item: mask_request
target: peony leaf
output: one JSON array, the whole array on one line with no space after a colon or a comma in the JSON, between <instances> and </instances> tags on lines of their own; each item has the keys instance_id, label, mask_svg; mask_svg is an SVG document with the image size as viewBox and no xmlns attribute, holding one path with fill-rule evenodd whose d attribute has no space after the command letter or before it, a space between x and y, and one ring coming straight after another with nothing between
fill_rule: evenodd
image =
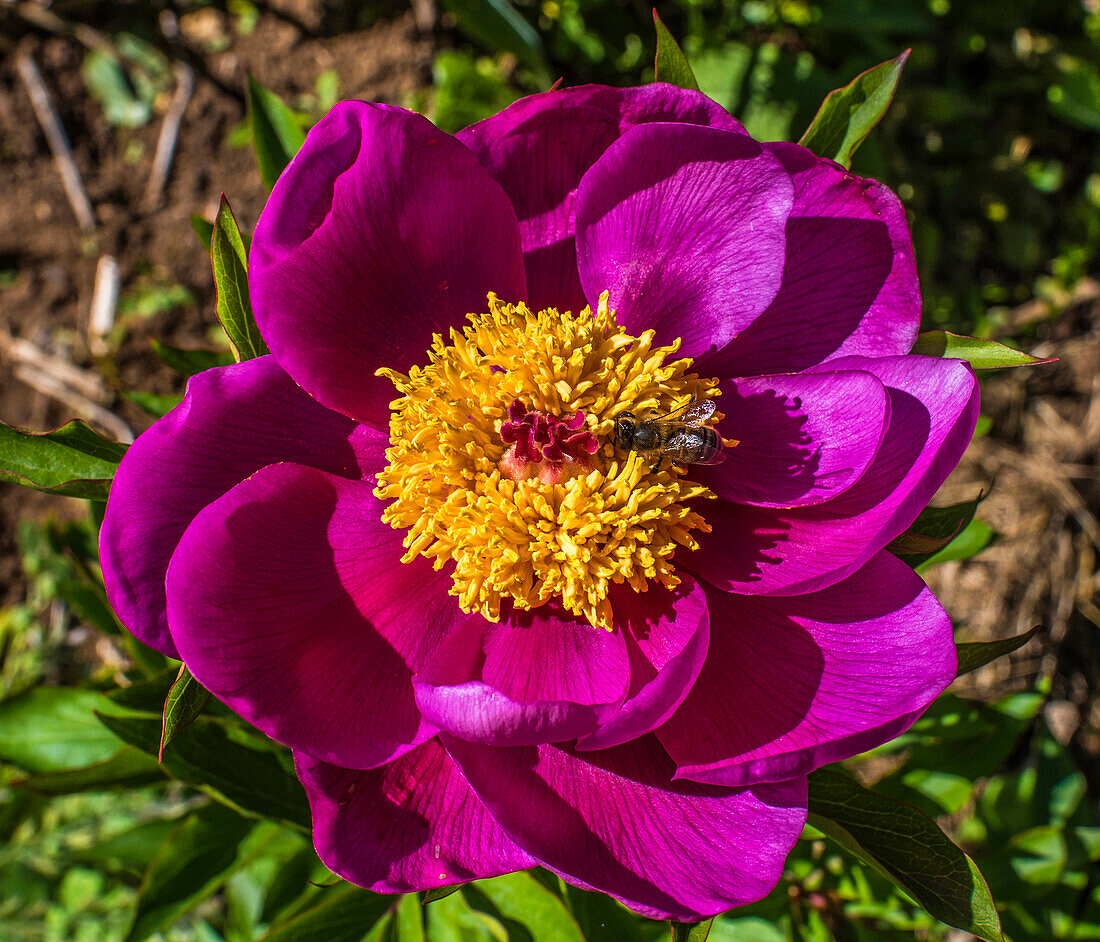
<instances>
[{"instance_id":1,"label":"peony leaf","mask_svg":"<svg viewBox=\"0 0 1100 942\"><path fill-rule=\"evenodd\" d=\"M991 942L1002 940L998 914L986 883L974 862L948 838L934 821L910 805L878 794L832 768L822 768L810 774L809 822L895 883L935 918Z\"/></svg>"},{"instance_id":2,"label":"peony leaf","mask_svg":"<svg viewBox=\"0 0 1100 942\"><path fill-rule=\"evenodd\" d=\"M583 935L587 942L642 942L642 937L637 920L611 898L604 894L581 889L565 883L563 887L565 901L581 929Z\"/></svg>"},{"instance_id":3,"label":"peony leaf","mask_svg":"<svg viewBox=\"0 0 1100 942\"><path fill-rule=\"evenodd\" d=\"M1009 638L988 642L966 642L957 644L958 660L957 676L962 676L1022 647L1041 629L1042 625L1036 625L1027 631Z\"/></svg>"},{"instance_id":4,"label":"peony leaf","mask_svg":"<svg viewBox=\"0 0 1100 942\"><path fill-rule=\"evenodd\" d=\"M994 341L959 335L942 330L933 330L919 334L911 353L917 355L967 360L975 369L990 369L1042 364L1054 362L1056 358L1037 358Z\"/></svg>"},{"instance_id":5,"label":"peony leaf","mask_svg":"<svg viewBox=\"0 0 1100 942\"><path fill-rule=\"evenodd\" d=\"M258 942L359 942L374 923L386 915L394 904L394 897L379 895L368 890L345 883L324 891L319 902L284 922L275 924Z\"/></svg>"},{"instance_id":6,"label":"peony leaf","mask_svg":"<svg viewBox=\"0 0 1100 942\"><path fill-rule=\"evenodd\" d=\"M714 920L713 916L711 919L695 923L686 923L672 922L672 936L673 942L707 942Z\"/></svg>"},{"instance_id":7,"label":"peony leaf","mask_svg":"<svg viewBox=\"0 0 1100 942\"><path fill-rule=\"evenodd\" d=\"M233 356L227 353L197 349L183 349L152 339L151 346L161 361L174 370L188 377L212 368L229 365L234 362Z\"/></svg>"},{"instance_id":8,"label":"peony leaf","mask_svg":"<svg viewBox=\"0 0 1100 942\"><path fill-rule=\"evenodd\" d=\"M41 773L13 782L14 786L43 795L66 795L90 791L136 788L167 781L164 774L154 759L131 746L124 746L106 760L85 766L62 771Z\"/></svg>"},{"instance_id":9,"label":"peony leaf","mask_svg":"<svg viewBox=\"0 0 1100 942\"><path fill-rule=\"evenodd\" d=\"M688 61L681 48L669 31L654 7L653 14L657 43L654 69L656 82L665 82L686 89L699 91L699 85Z\"/></svg>"},{"instance_id":10,"label":"peony leaf","mask_svg":"<svg viewBox=\"0 0 1100 942\"><path fill-rule=\"evenodd\" d=\"M247 97L248 119L253 144L263 184L270 191L281 173L303 144L306 135L293 111L285 105L277 95L249 76L247 80Z\"/></svg>"},{"instance_id":11,"label":"peony leaf","mask_svg":"<svg viewBox=\"0 0 1100 942\"><path fill-rule=\"evenodd\" d=\"M233 347L237 362L265 355L268 351L255 322L250 301L247 279L247 254L242 236L229 204L223 194L216 218L212 242L211 254L216 293L216 310L218 318Z\"/></svg>"},{"instance_id":12,"label":"peony leaf","mask_svg":"<svg viewBox=\"0 0 1100 942\"><path fill-rule=\"evenodd\" d=\"M49 493L94 500L105 500L119 462L125 453L127 446L100 435L81 420L74 420L54 430L42 432L25 431L0 423L0 481L19 484Z\"/></svg>"},{"instance_id":13,"label":"peony leaf","mask_svg":"<svg viewBox=\"0 0 1100 942\"><path fill-rule=\"evenodd\" d=\"M464 884L456 884L452 885L432 888L426 891L423 900L425 905L442 899L462 889Z\"/></svg>"},{"instance_id":14,"label":"peony leaf","mask_svg":"<svg viewBox=\"0 0 1100 942\"><path fill-rule=\"evenodd\" d=\"M467 900L475 910L486 908L478 905L480 895L490 903L489 914L504 923L518 924L526 929L530 936L544 942L586 942L579 926L560 898L551 892L530 873L523 871L476 882L466 887Z\"/></svg>"},{"instance_id":15,"label":"peony leaf","mask_svg":"<svg viewBox=\"0 0 1100 942\"><path fill-rule=\"evenodd\" d=\"M304 793L296 778L280 761L277 752L259 750L244 744L240 735L231 735L223 723L200 715L190 726L178 733L171 749L165 753L162 763L164 770L175 779L204 789L218 800L250 815L280 821L306 832L310 826L310 813ZM105 726L126 742L153 756L158 752L162 727L161 717L155 714L126 712L112 705L96 714Z\"/></svg>"},{"instance_id":16,"label":"peony leaf","mask_svg":"<svg viewBox=\"0 0 1100 942\"><path fill-rule=\"evenodd\" d=\"M209 698L210 694L192 676L186 665L181 665L178 676L169 691L164 703L162 718L162 728L157 757L158 762L163 761L164 749L178 734L198 717Z\"/></svg>"},{"instance_id":17,"label":"peony leaf","mask_svg":"<svg viewBox=\"0 0 1100 942\"><path fill-rule=\"evenodd\" d=\"M209 252L213 234L214 224L196 213L191 215L190 220L192 228L196 235L202 243L205 249Z\"/></svg>"},{"instance_id":18,"label":"peony leaf","mask_svg":"<svg viewBox=\"0 0 1100 942\"><path fill-rule=\"evenodd\" d=\"M950 544L970 523L978 506L984 495L980 493L975 499L946 507L926 507L908 529L889 544L887 548L905 562L914 568L926 562Z\"/></svg>"},{"instance_id":19,"label":"peony leaf","mask_svg":"<svg viewBox=\"0 0 1100 942\"><path fill-rule=\"evenodd\" d=\"M424 911L419 899L415 894L408 894L401 897L394 912L394 931L393 936L394 942L424 942L425 937L424 916Z\"/></svg>"},{"instance_id":20,"label":"peony leaf","mask_svg":"<svg viewBox=\"0 0 1100 942\"><path fill-rule=\"evenodd\" d=\"M542 41L539 34L507 0L443 0L443 6L454 18L460 30L491 49L510 52L536 72L541 81L547 71Z\"/></svg>"},{"instance_id":21,"label":"peony leaf","mask_svg":"<svg viewBox=\"0 0 1100 942\"><path fill-rule=\"evenodd\" d=\"M220 805L210 804L191 814L173 830L144 873L139 891L134 921L126 937L126 942L137 942L173 924L178 918L215 892L238 866L238 847L255 823Z\"/></svg>"},{"instance_id":22,"label":"peony leaf","mask_svg":"<svg viewBox=\"0 0 1100 942\"><path fill-rule=\"evenodd\" d=\"M946 561L969 559L994 542L998 534L982 521L975 519L970 521L960 534L943 549L937 552L916 568L920 574L933 566Z\"/></svg>"},{"instance_id":23,"label":"peony leaf","mask_svg":"<svg viewBox=\"0 0 1100 942\"><path fill-rule=\"evenodd\" d=\"M819 156L830 158L848 168L855 151L881 119L891 103L910 49L900 55L863 72L847 85L828 94L810 125L799 142Z\"/></svg>"},{"instance_id":24,"label":"peony leaf","mask_svg":"<svg viewBox=\"0 0 1100 942\"><path fill-rule=\"evenodd\" d=\"M182 395L176 394L156 394L138 390L121 392L122 397L156 418L161 418L178 405L183 399Z\"/></svg>"},{"instance_id":25,"label":"peony leaf","mask_svg":"<svg viewBox=\"0 0 1100 942\"><path fill-rule=\"evenodd\" d=\"M81 768L110 759L122 745L119 739L96 721L94 711L110 702L95 691L75 688L39 687L0 703L0 760L11 763L33 773L55 772Z\"/></svg>"}]
</instances>

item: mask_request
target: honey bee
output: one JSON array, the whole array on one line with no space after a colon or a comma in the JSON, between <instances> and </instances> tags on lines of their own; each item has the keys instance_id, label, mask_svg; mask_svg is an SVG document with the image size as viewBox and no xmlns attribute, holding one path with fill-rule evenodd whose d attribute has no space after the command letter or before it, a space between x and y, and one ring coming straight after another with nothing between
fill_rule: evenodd
<instances>
[{"instance_id":1,"label":"honey bee","mask_svg":"<svg viewBox=\"0 0 1100 942\"><path fill-rule=\"evenodd\" d=\"M726 459L722 452L723 442L715 429L705 424L717 408L714 400L698 400L693 397L686 405L663 415L651 414L640 422L633 412L624 412L615 421L614 445L622 450L634 452L641 456L659 456L658 465L666 458L687 464L715 465Z\"/></svg>"}]
</instances>

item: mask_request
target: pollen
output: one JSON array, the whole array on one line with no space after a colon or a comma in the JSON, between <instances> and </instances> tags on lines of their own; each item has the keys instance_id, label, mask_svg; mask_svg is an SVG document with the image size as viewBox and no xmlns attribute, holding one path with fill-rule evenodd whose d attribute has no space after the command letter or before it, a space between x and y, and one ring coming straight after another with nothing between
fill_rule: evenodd
<instances>
[{"instance_id":1,"label":"pollen","mask_svg":"<svg viewBox=\"0 0 1100 942\"><path fill-rule=\"evenodd\" d=\"M614 617L608 595L611 585L625 583L640 593L653 581L672 589L679 583L673 558L678 548L697 549L693 531L709 532L696 499L714 496L673 462L615 449L614 434L616 416L669 413L699 396L716 397L715 383L690 373L691 359L676 357L680 342L655 347L652 330L634 337L619 328L605 292L594 312L533 311L488 295L488 312L468 315L469 326L434 336L427 365L413 367L407 376L389 368L377 371L394 383L398 396L392 403L387 467L378 475L377 497L387 501L382 520L405 533L403 562L427 556L438 570L452 564L452 592L462 609L497 622L511 607L528 610L553 601L596 628L613 629Z\"/></svg>"}]
</instances>

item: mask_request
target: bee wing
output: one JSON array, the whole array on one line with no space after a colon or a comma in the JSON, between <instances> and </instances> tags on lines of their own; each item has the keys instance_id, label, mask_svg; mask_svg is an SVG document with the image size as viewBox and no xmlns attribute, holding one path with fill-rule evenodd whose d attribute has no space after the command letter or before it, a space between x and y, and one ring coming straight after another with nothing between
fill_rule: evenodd
<instances>
[{"instance_id":1,"label":"bee wing","mask_svg":"<svg viewBox=\"0 0 1100 942\"><path fill-rule=\"evenodd\" d=\"M691 434L684 431L679 431L671 434L666 438L662 445L661 451L666 454L676 454L682 449L691 445L693 441Z\"/></svg>"},{"instance_id":2,"label":"bee wing","mask_svg":"<svg viewBox=\"0 0 1100 942\"><path fill-rule=\"evenodd\" d=\"M689 405L686 409L680 419L684 424L693 427L698 427L704 425L716 409L716 403L712 400L702 400Z\"/></svg>"}]
</instances>

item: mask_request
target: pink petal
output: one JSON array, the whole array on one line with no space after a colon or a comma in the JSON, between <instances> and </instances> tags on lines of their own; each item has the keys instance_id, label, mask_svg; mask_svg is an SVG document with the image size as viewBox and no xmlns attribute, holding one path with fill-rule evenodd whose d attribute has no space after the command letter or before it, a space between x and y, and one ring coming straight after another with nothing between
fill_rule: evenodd
<instances>
[{"instance_id":1,"label":"pink petal","mask_svg":"<svg viewBox=\"0 0 1100 942\"><path fill-rule=\"evenodd\" d=\"M950 620L917 574L884 550L853 576L818 592L791 598L744 596L712 591L709 597L713 621L711 654L687 700L657 735L678 765L678 776L729 786L785 780L881 744L908 727L955 677L956 657Z\"/></svg>"},{"instance_id":2,"label":"pink petal","mask_svg":"<svg viewBox=\"0 0 1100 942\"><path fill-rule=\"evenodd\" d=\"M466 882L528 868L537 863L506 836L435 739L429 740L383 768L362 771L346 770L297 753L294 761L312 808L314 841L319 857L332 870L349 881L381 893L403 893Z\"/></svg>"},{"instance_id":3,"label":"pink petal","mask_svg":"<svg viewBox=\"0 0 1100 942\"><path fill-rule=\"evenodd\" d=\"M201 509L263 466L280 461L298 462L353 479L372 476L384 465L385 438L319 405L300 390L269 356L210 371L191 377L183 402L139 437L124 458L115 477L100 535L100 555L109 601L123 623L138 639L170 657L180 656L168 630L164 582L169 560L188 524Z\"/></svg>"},{"instance_id":4,"label":"pink petal","mask_svg":"<svg viewBox=\"0 0 1100 942\"><path fill-rule=\"evenodd\" d=\"M517 211L527 273L528 301L535 310L549 307L577 311L587 304L579 281L574 236L574 217L577 187L585 172L618 137L637 124L657 121L696 124L743 132L742 125L715 103L700 93L661 83L619 89L602 86L584 86L531 95L456 135L476 155L508 195Z\"/></svg>"},{"instance_id":5,"label":"pink petal","mask_svg":"<svg viewBox=\"0 0 1100 942\"><path fill-rule=\"evenodd\" d=\"M785 857L802 831L806 812L806 779L739 790L671 780L675 768L652 735L609 750L577 754L552 745L498 749L472 744L443 735L442 741L492 815L515 842L547 867L577 885L608 893L647 916L693 921L764 897L778 881Z\"/></svg>"},{"instance_id":6,"label":"pink petal","mask_svg":"<svg viewBox=\"0 0 1100 942\"><path fill-rule=\"evenodd\" d=\"M368 482L353 482L299 465L281 464L263 468L202 511L184 534L168 568L167 587L169 624L181 655L200 684L267 734L314 757L350 768L370 768L387 762L435 734L434 728L422 719L413 699L411 672L462 615L447 591L450 579L421 558L401 565L401 535L380 521L381 506Z\"/></svg>"},{"instance_id":7,"label":"pink petal","mask_svg":"<svg viewBox=\"0 0 1100 942\"><path fill-rule=\"evenodd\" d=\"M434 333L462 323L467 313L486 310L486 294L491 291L512 302L527 298L516 216L506 195L467 149L421 116L396 107L349 101L338 104L309 134L304 145L280 177L259 220L252 244L249 279L257 324L277 360L297 382L322 404L381 429L388 428L392 383L373 374L382 366L404 371L424 361Z\"/></svg>"},{"instance_id":8,"label":"pink petal","mask_svg":"<svg viewBox=\"0 0 1100 942\"><path fill-rule=\"evenodd\" d=\"M792 184L780 162L749 137L730 131L680 124L644 124L632 129L610 147L586 174L578 189L576 234L580 280L589 303L594 307L602 290L608 290L620 324L635 334L653 328L661 345L682 337L681 354L693 357L725 345L767 309L779 290L783 271L785 225L792 203Z\"/></svg>"}]
</instances>

